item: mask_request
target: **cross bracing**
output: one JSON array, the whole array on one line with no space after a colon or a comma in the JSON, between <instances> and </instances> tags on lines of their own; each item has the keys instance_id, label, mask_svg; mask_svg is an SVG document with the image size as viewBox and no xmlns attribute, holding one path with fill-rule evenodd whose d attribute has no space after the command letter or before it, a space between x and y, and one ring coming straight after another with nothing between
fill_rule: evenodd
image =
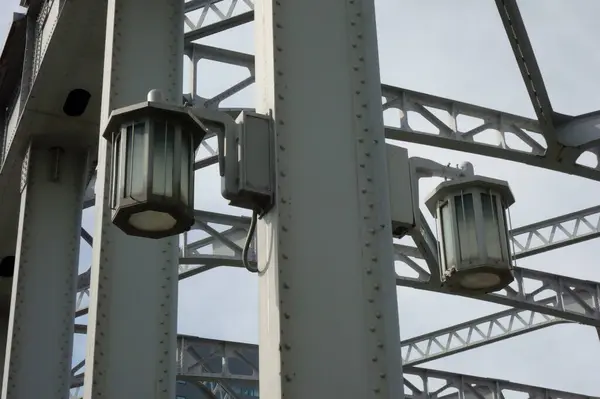
<instances>
[{"instance_id":1,"label":"cross bracing","mask_svg":"<svg viewBox=\"0 0 600 399\"><path fill-rule=\"evenodd\" d=\"M259 375L258 364L258 347L252 344L214 340L190 336L180 335L178 339L177 359L179 380L208 385L217 398L232 399L236 397L230 386L231 382L242 382L244 386L257 387ZM407 361L403 371L405 395L410 398L414 397L425 398L479 398L494 399L512 396L517 393L531 399L542 397L552 399L580 399L593 398L589 396L506 381L416 367L417 361ZM73 376L73 387L79 387L83 382L82 375L78 374Z\"/></svg>"},{"instance_id":2,"label":"cross bracing","mask_svg":"<svg viewBox=\"0 0 600 399\"><path fill-rule=\"evenodd\" d=\"M577 157L585 150L593 149L586 143L579 143L576 149L560 144L560 132L564 134L567 117L555 114L548 99L544 85L515 3L510 1L496 1L500 13L536 111L538 121L433 96L383 85L384 109L398 109L400 116L399 126L387 126L387 138L420 143L492 156L599 180L596 169L576 164ZM549 311L550 316L544 316L538 325L574 321L597 326L599 292L597 283L558 276L547 273L517 269L517 287L493 298L483 298L490 301L529 309L529 313ZM199 242L188 243L182 250L180 266L180 278L185 278L217 266L240 266L239 241L246 229L247 218L241 217L226 223L219 223L218 215L199 211L197 228L208 235ZM523 257L598 237L597 206L513 230L512 234L517 257ZM189 16L185 22L191 29L185 34L187 42L251 21L253 17L253 7L250 1L234 1L223 7L224 2L217 0L187 1L187 11L201 12L202 18L193 23ZM248 68L251 76L211 99L193 99L211 107L218 107L220 102L253 83L252 56L190 43L187 51L192 57L224 60L224 56L237 60L234 64ZM420 269L418 279L399 278L399 284L437 291L428 284L428 271L409 258L419 258L419 251L414 247L397 245L397 255L411 266L417 265ZM419 349L413 345L404 348L416 348L406 351L428 359L435 358L435 348L448 351L440 339L429 338ZM410 128L409 112L419 113L437 129L437 133L417 131ZM483 123L463 131L457 127L457 114L479 118ZM497 144L478 142L475 137L489 128L498 132ZM507 132L517 136L528 149L515 149L508 146L504 137ZM227 256L220 253L198 253L201 248L211 246L215 242L233 254ZM533 387L521 386L525 391L541 393L553 397L579 397L571 394L537 390ZM216 151L197 162L198 169L216 162ZM444 373L408 368L406 374L440 376ZM518 317L515 309L510 317L512 323L533 319L524 316ZM89 286L84 274L80 280L80 293L85 292ZM444 119L431 112L432 108L447 112L449 117ZM446 378L466 380L479 378L447 374ZM527 278L542 285L534 288L525 288ZM463 337L455 340L464 346L469 347L469 340ZM83 229L82 238L91 244L91 235ZM536 323L523 322L522 332ZM487 384L498 386L504 383L487 379ZM471 334L484 332L480 327L469 330ZM85 313L85 305L77 309L79 314ZM225 231L211 225L228 226ZM36 72L40 65L39 58L34 64ZM501 331L510 332L512 328L504 326ZM419 362L408 357L406 363ZM490 314L491 320L500 316ZM448 332L448 342L453 334Z\"/></svg>"}]
</instances>

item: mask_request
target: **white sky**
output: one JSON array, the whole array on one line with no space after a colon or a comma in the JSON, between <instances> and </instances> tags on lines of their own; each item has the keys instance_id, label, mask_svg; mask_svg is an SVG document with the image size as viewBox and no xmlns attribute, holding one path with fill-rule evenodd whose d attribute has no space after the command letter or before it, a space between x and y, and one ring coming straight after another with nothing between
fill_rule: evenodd
<instances>
[{"instance_id":1,"label":"white sky","mask_svg":"<svg viewBox=\"0 0 600 399\"><path fill-rule=\"evenodd\" d=\"M535 116L492 0L377 0L382 82L530 117ZM600 344L594 328L574 325L560 325L429 363L425 367L465 373L599 396L598 367ZM600 109L599 47L600 27L596 20L600 12L600 2L593 0L521 0L520 5L555 111L568 114L580 114ZM257 290L256 277L243 270L217 269L180 282L179 332L191 335L256 343L258 339ZM508 180L517 200L511 211L514 227L599 204L600 184L582 179L498 160L433 148L407 145L411 154L431 158L442 163L472 161L477 173ZM504 309L495 304L399 288L399 309L402 337L406 338ZM518 261L519 266L580 278L600 280L598 241L591 241ZM199 93L208 98L243 78L247 74L232 67L205 62L199 79ZM197 208L235 214L245 213L227 206L220 196L216 168L209 168L198 173ZM201 42L249 53L253 52L252 23ZM12 11L17 9L18 0L3 0L0 4L0 37L4 37L9 25ZM254 98L251 88L221 105L252 107ZM90 250L85 245L82 249L82 266L90 264ZM76 353L77 361L84 352L82 338L77 338ZM91 231L91 211L84 214L84 225ZM436 181L423 185L422 196L432 189Z\"/></svg>"}]
</instances>

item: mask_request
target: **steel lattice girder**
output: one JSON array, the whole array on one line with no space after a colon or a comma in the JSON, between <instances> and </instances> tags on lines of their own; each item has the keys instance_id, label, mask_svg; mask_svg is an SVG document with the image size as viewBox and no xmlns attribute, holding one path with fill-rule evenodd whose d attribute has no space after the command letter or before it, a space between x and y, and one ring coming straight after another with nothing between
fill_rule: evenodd
<instances>
[{"instance_id":1,"label":"steel lattice girder","mask_svg":"<svg viewBox=\"0 0 600 399\"><path fill-rule=\"evenodd\" d=\"M600 170L576 163L577 159L586 150L597 157L595 143L600 137L585 137L575 148L561 143L572 133L569 122L589 117L583 114L580 118L559 114L552 110L543 80L515 0L495 0L511 46L538 119L534 120L452 100L384 85L382 87L385 99L384 110L397 109L399 117L398 127L388 126L385 133L388 138L468 152L514 161L593 179L600 180ZM239 65L231 60L234 53L240 58L240 53L198 45L193 41L251 21L253 17L253 4L251 0L233 1L226 7L214 0L188 1L186 26L189 30L185 34L188 54L198 60L203 58L208 59ZM411 125L410 112L417 113L429 122L436 133L422 131ZM456 120L461 115L481 120L479 125L461 129ZM519 148L512 148L506 144L506 134L512 134L519 142ZM496 136L494 142L482 142L483 132L493 132ZM223 101L228 93L224 92L209 101L209 105ZM233 88L232 96L252 82L240 82L241 86ZM443 112L447 117L442 120L432 109Z\"/></svg>"},{"instance_id":2,"label":"steel lattice girder","mask_svg":"<svg viewBox=\"0 0 600 399\"><path fill-rule=\"evenodd\" d=\"M570 321L596 326L600 326L600 284L593 282L527 269L515 268L516 282L501 292L478 297L480 299L505 305L547 314ZM195 211L198 222L195 228L206 232L209 236L190 243L185 237L186 249L182 251L180 265L180 280L219 266L242 266L240 242L244 241L250 218L200 211ZM594 207L514 229L511 233L520 258L599 236L597 218L600 211L600 207ZM398 285L439 292L446 292L441 286L429 283L429 272L410 258L422 258L421 252L412 246L396 245L397 260L404 262L418 274L418 279L399 275L396 281ZM85 314L82 298L86 295L89 276L84 273L80 278L80 294L77 316ZM207 249L215 245L219 247L218 253L199 253L203 249ZM208 224L225 226L224 230L218 231Z\"/></svg>"},{"instance_id":3,"label":"steel lattice girder","mask_svg":"<svg viewBox=\"0 0 600 399\"><path fill-rule=\"evenodd\" d=\"M561 319L526 310L511 309L503 311L417 336L401 341L403 361L403 365L416 365L479 347L530 332L553 325L568 322ZM74 331L79 334L86 334L87 326L78 324ZM180 335L180 339L188 339L185 337Z\"/></svg>"},{"instance_id":4,"label":"steel lattice girder","mask_svg":"<svg viewBox=\"0 0 600 399\"><path fill-rule=\"evenodd\" d=\"M247 382L258 381L258 347L254 345L222 341L208 340L191 337L180 336L178 344L178 363L180 367L179 375L189 380L218 381L227 383L227 380L237 380ZM541 396L549 398L585 398L586 396L498 380L473 376L426 369L410 366L405 366L403 371L405 390L409 396L439 398L453 397L466 398L497 398L502 397L511 391L526 394L531 398ZM439 379L444 381L440 388Z\"/></svg>"},{"instance_id":5,"label":"steel lattice girder","mask_svg":"<svg viewBox=\"0 0 600 399\"><path fill-rule=\"evenodd\" d=\"M179 379L192 381L217 383L224 392L228 391L229 384L233 381L249 386L257 386L259 376L258 367L258 346L250 344L215 340L179 335L178 340L177 362ZM548 398L590 398L589 396L537 387L505 381L420 368L412 366L421 362L407 360L403 371L405 390L409 396L440 398L463 397L476 399L483 397L492 399L502 397L512 391L527 394L529 398L542 396ZM446 329L427 334L428 338L416 337L403 342L403 347L414 346L419 339L424 343L444 333ZM73 380L73 386L81 386L84 374L77 374ZM74 373L83 367L81 363L74 369ZM488 317L488 322L497 322ZM439 379L444 381L440 388ZM501 312L493 316L499 316L505 312ZM428 360L440 357L431 356ZM78 329L85 330L84 326Z\"/></svg>"},{"instance_id":6,"label":"steel lattice girder","mask_svg":"<svg viewBox=\"0 0 600 399\"><path fill-rule=\"evenodd\" d=\"M478 297L483 300L548 314L568 320L600 327L600 284L593 282L527 269L515 268L516 282L502 292ZM219 266L241 266L241 250L239 242L244 239L249 223L249 218L201 211L195 211L198 222L195 228L206 232L209 236L191 243L186 241L186 250L182 251L179 272L180 280ZM511 234L516 244L518 257L524 257L598 236L598 222L591 221L600 211L600 207L594 207L514 229ZM413 247L396 245L397 260L403 261L419 274L418 278L398 276L398 285L440 292L445 292L440 286L429 284L429 272L410 258L422 258L420 251ZM86 309L81 306L83 297L89 286L88 276L85 272L80 278L80 297L78 315L84 314ZM221 246L219 253L201 254L200 250L214 245ZM216 224L227 227L222 231L218 231L208 224ZM566 231L560 238L556 231ZM518 239L524 236L530 237L523 242ZM566 230L570 223L574 226L571 231ZM537 242L530 238L534 236L539 238Z\"/></svg>"}]
</instances>

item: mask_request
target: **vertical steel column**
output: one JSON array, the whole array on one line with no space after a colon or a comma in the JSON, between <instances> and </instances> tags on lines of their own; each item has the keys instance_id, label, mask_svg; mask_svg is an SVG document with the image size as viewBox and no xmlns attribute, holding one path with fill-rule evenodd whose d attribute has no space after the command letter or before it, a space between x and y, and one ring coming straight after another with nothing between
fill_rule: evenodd
<instances>
[{"instance_id":1,"label":"vertical steel column","mask_svg":"<svg viewBox=\"0 0 600 399\"><path fill-rule=\"evenodd\" d=\"M69 393L71 360L74 326L73 322L80 238L81 210L88 151L84 149L48 147L33 142L23 163L22 192L11 308L9 321L2 390L2 399L26 399L35 398L64 399Z\"/></svg>"},{"instance_id":2,"label":"vertical steel column","mask_svg":"<svg viewBox=\"0 0 600 399\"><path fill-rule=\"evenodd\" d=\"M175 397L178 237L156 240L127 236L112 225L109 206L110 150L106 141L100 138L96 191L96 225L91 278L91 291L84 390L86 398L138 398L171 399ZM145 101L150 89L161 89L167 101L178 103L182 102L183 30L183 0L108 0L107 30L101 119L103 125L113 109Z\"/></svg>"},{"instance_id":3,"label":"vertical steel column","mask_svg":"<svg viewBox=\"0 0 600 399\"><path fill-rule=\"evenodd\" d=\"M8 334L9 318L10 314L11 296L12 279L2 278L0 281L0 360L2 367L0 371L0 377L3 376L6 350ZM0 383L0 393L2 388Z\"/></svg>"},{"instance_id":4,"label":"vertical steel column","mask_svg":"<svg viewBox=\"0 0 600 399\"><path fill-rule=\"evenodd\" d=\"M347 398L402 398L401 357L389 206L376 31L373 0L302 1L260 0L255 7L256 39L256 67L259 113L274 113L275 133L277 206L259 226L260 304L260 393L262 399Z\"/></svg>"}]
</instances>

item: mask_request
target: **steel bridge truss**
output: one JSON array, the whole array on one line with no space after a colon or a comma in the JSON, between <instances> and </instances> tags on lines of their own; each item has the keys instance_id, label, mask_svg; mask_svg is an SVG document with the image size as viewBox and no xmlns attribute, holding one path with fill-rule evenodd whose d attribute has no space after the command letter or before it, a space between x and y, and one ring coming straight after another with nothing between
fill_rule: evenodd
<instances>
[{"instance_id":1,"label":"steel bridge truss","mask_svg":"<svg viewBox=\"0 0 600 399\"><path fill-rule=\"evenodd\" d=\"M572 133L572 125L591 116L587 115L576 117L562 115L553 111L543 80L515 0L495 0L500 15L536 114L533 119L383 84L382 89L387 138L489 156L599 180L599 166L581 163L583 153L599 156L597 137L579 135L576 142L564 138ZM418 368L419 364L561 323L579 323L600 328L600 283L516 267L514 283L503 291L476 298L511 307L507 310L402 341L406 394L410 397L455 398L502 398L509 391L524 393L530 397L581 398L585 396L503 381ZM254 59L252 55L199 44L194 41L251 22L254 17L252 0L192 0L186 2L185 32L186 54L192 66L192 76L185 100L198 106L224 109L221 103L254 84ZM180 336L178 344L178 373L182 379L207 384L217 398L235 398L236 394L229 384L233 381L258 387L258 349L253 345ZM249 227L249 217L197 211L195 229L182 237L179 278L184 279L220 266L242 267L241 248ZM511 234L517 260L595 238L600 235L600 205L514 229ZM449 293L431 276L438 270L436 260L423 254L428 251L436 253L434 248L424 248L422 243L435 242L428 228L413 236L417 245L395 244L397 285L438 292ZM201 60L221 62L246 69L248 76L210 99L197 94L198 64ZM76 318L86 314L89 291L89 271L80 275ZM216 164L218 155L212 138L203 144L203 155L195 162L197 170ZM73 386L80 386L83 380L82 361L73 371ZM431 124L429 130L411 124L414 114ZM82 228L82 238L92 246L92 236ZM464 127L460 116L468 117L472 123ZM77 325L76 332L85 333L85 325ZM86 206L93 205L93 192L86 202ZM235 115L240 109L227 109ZM444 382L434 387L433 380Z\"/></svg>"}]
</instances>

